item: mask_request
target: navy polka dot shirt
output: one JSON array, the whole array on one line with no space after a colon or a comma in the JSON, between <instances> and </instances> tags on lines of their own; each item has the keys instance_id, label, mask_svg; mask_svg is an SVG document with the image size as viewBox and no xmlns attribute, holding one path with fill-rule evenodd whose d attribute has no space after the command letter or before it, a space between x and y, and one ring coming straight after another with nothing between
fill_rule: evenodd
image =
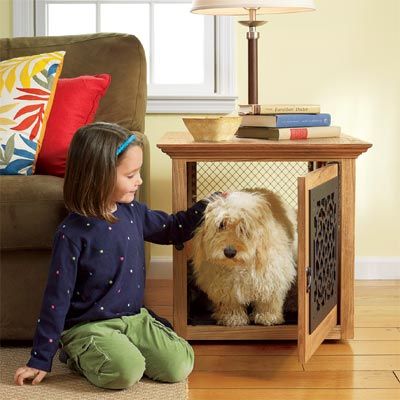
<instances>
[{"instance_id":1,"label":"navy polka dot shirt","mask_svg":"<svg viewBox=\"0 0 400 400\"><path fill-rule=\"evenodd\" d=\"M202 200L186 211L182 211L171 215L161 211L152 211L142 204L135 201L129 204L118 204L117 210L114 214L119 220L112 224L104 220L86 217L73 213L69 214L57 229L54 240L52 259L40 315L38 319L31 357L27 366L46 371L51 371L52 360L58 348L59 340L63 331L79 323L113 318L137 314L143 305L145 278L144 240L154 243L180 245L192 237L194 229L200 224L207 202Z\"/></svg>"}]
</instances>

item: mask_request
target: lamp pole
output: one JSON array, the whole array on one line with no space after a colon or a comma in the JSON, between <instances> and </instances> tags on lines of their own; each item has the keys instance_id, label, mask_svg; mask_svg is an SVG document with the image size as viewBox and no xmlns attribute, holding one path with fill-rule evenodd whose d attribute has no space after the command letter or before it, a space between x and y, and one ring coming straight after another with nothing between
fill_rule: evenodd
<instances>
[{"instance_id":1,"label":"lamp pole","mask_svg":"<svg viewBox=\"0 0 400 400\"><path fill-rule=\"evenodd\" d=\"M260 35L256 30L257 27L262 25L266 23L266 21L256 21L256 13L258 8L249 8L249 21L239 21L239 23L243 25L248 26L249 30L246 36L248 40L248 104L258 104L258 39Z\"/></svg>"}]
</instances>

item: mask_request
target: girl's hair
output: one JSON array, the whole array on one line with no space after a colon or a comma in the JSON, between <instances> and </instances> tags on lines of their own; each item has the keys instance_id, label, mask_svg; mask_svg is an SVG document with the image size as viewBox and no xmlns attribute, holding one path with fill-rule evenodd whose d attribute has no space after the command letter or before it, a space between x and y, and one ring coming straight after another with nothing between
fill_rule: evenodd
<instances>
[{"instance_id":1,"label":"girl's hair","mask_svg":"<svg viewBox=\"0 0 400 400\"><path fill-rule=\"evenodd\" d=\"M126 148L117 156L117 148L128 139L133 133L126 129L116 124L97 122L85 126L77 130L71 143L68 154L66 172L64 182L64 200L66 208L70 211L86 216L100 218L112 223L117 220L110 210L111 196L114 190L116 182L116 168L126 152ZM143 135L134 131L136 138L127 146L140 146L143 150Z\"/></svg>"}]
</instances>

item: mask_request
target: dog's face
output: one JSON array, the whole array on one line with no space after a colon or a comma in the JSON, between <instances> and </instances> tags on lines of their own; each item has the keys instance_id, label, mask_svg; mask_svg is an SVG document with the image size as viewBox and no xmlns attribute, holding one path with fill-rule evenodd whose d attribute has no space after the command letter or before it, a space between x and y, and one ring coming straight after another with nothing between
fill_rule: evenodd
<instances>
[{"instance_id":1,"label":"dog's face","mask_svg":"<svg viewBox=\"0 0 400 400\"><path fill-rule=\"evenodd\" d=\"M225 197L220 197L210 202L205 212L203 225L196 231L194 239L197 247L201 252L206 261L210 262L215 265L228 266L236 266L245 267L249 265L254 265L254 258L260 243L261 236L265 239L266 209L268 207L262 197L253 193L239 192L233 192Z\"/></svg>"}]
</instances>

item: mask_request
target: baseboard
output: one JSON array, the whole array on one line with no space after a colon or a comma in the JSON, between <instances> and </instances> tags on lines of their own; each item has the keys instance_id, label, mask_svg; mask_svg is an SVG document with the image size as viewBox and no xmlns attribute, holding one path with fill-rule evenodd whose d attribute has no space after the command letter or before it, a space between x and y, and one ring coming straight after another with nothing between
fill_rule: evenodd
<instances>
[{"instance_id":1,"label":"baseboard","mask_svg":"<svg viewBox=\"0 0 400 400\"><path fill-rule=\"evenodd\" d=\"M385 280L383 279L392 280L400 280L400 257L356 257L355 264L355 279L362 280Z\"/></svg>"},{"instance_id":2,"label":"baseboard","mask_svg":"<svg viewBox=\"0 0 400 400\"><path fill-rule=\"evenodd\" d=\"M400 280L400 257L357 257L355 261L355 279L362 280L374 280L385 279L392 280L396 279ZM172 271L172 257L152 257L151 260L150 267L147 273L148 278L153 279L172 279L173 274Z\"/></svg>"},{"instance_id":3,"label":"baseboard","mask_svg":"<svg viewBox=\"0 0 400 400\"><path fill-rule=\"evenodd\" d=\"M147 279L172 279L173 276L172 257L151 257L150 266L147 271Z\"/></svg>"}]
</instances>

